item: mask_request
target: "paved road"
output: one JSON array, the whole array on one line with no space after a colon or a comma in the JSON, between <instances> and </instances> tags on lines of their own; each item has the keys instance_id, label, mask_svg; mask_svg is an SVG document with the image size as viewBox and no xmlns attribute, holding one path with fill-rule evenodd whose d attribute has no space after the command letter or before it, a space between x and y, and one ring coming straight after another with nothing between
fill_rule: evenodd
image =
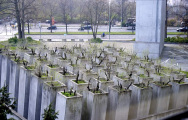
<instances>
[{"instance_id":1,"label":"paved road","mask_svg":"<svg viewBox=\"0 0 188 120\"><path fill-rule=\"evenodd\" d=\"M61 35L42 35L41 38L42 39L46 40L47 39L61 40L64 39L90 39L94 37L91 35L65 35L67 36ZM112 35L111 34L110 39L115 40L131 40L135 38L135 35ZM40 39L40 35L28 35L37 40ZM107 36L101 39L108 40L109 40L109 36ZM173 37L177 35L175 35L170 35L167 37ZM101 37L99 34L97 37L101 38ZM182 37L186 37L184 34Z\"/></svg>"},{"instance_id":2,"label":"paved road","mask_svg":"<svg viewBox=\"0 0 188 120\"><path fill-rule=\"evenodd\" d=\"M41 38L44 39L60 39L58 40L65 39L91 39L92 37L92 35L65 35L67 36L61 35L42 35ZM7 40L9 38L13 37L16 32L17 34L17 30L16 29L12 29L11 27L7 25L7 28L5 28L5 25L0 25L0 41ZM111 39L118 40L131 40L135 38L135 35L111 35ZM127 28L123 27L124 28L118 27L112 27L111 31L114 32L131 32L131 30L127 30ZM78 32L79 24L71 24L68 29L70 33L71 32ZM55 32L65 32L65 28L63 24L58 24L59 27L58 30L54 31ZM108 26L99 26L99 32L103 32L108 31ZM40 32L40 30L36 24L36 27L32 27L31 32ZM168 32L175 32L177 28L178 27L168 27ZM40 39L40 35L30 35L32 38L36 39ZM42 32L49 32L49 30L47 30L47 27L43 27L42 30ZM107 35L104 39L109 39L109 36ZM48 26L48 24L43 24L43 26ZM172 37L172 35L171 35L168 37ZM98 37L101 37L99 34Z\"/></svg>"}]
</instances>

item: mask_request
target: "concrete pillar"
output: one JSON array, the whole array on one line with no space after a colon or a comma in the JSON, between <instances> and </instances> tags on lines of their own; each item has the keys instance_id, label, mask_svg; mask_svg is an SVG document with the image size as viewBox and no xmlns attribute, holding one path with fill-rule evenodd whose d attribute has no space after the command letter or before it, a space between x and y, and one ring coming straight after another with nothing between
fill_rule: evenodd
<instances>
[{"instance_id":1,"label":"concrete pillar","mask_svg":"<svg viewBox=\"0 0 188 120\"><path fill-rule=\"evenodd\" d=\"M131 103L129 113L129 119L137 119L147 117L149 115L149 111L151 103L152 93L152 88L148 87L149 88L140 88L135 85L133 85L129 88L132 90L131 101Z\"/></svg>"},{"instance_id":2,"label":"concrete pillar","mask_svg":"<svg viewBox=\"0 0 188 120\"><path fill-rule=\"evenodd\" d=\"M0 85L1 89L4 85L8 85L9 85L9 81L10 67L10 62L9 64L10 61L7 56L3 55L2 58L2 63L1 70L2 68L1 75L1 87ZM9 90L9 86L8 86L8 90Z\"/></svg>"},{"instance_id":3,"label":"concrete pillar","mask_svg":"<svg viewBox=\"0 0 188 120\"><path fill-rule=\"evenodd\" d=\"M56 103L56 98L57 92L62 91L65 89L66 91L67 89L67 87L63 84L58 81L47 81L49 82L45 82L42 89L42 94L41 107L41 111L40 120L43 120L42 116L44 113L44 111L47 107L48 109L48 107L51 103L54 110L55 109Z\"/></svg>"},{"instance_id":4,"label":"concrete pillar","mask_svg":"<svg viewBox=\"0 0 188 120\"><path fill-rule=\"evenodd\" d=\"M169 108L172 109L176 109L185 107L187 105L188 91L188 83L184 83L180 84L176 82L172 82L171 85L172 83L172 94L170 102L170 104Z\"/></svg>"},{"instance_id":5,"label":"concrete pillar","mask_svg":"<svg viewBox=\"0 0 188 120\"><path fill-rule=\"evenodd\" d=\"M110 86L108 91L109 92L108 99L107 111L106 116L106 120L126 120L128 119L129 109L131 96L131 92L130 90L124 91L126 90L122 91L124 90L119 90L119 87L117 86Z\"/></svg>"},{"instance_id":6,"label":"concrete pillar","mask_svg":"<svg viewBox=\"0 0 188 120\"><path fill-rule=\"evenodd\" d=\"M63 91L59 92L58 91L56 98L56 113L58 110L59 115L58 113L58 119L56 120L81 120L82 104L82 96L78 93L77 92L77 96L67 97L62 94Z\"/></svg>"},{"instance_id":7,"label":"concrete pillar","mask_svg":"<svg viewBox=\"0 0 188 120\"><path fill-rule=\"evenodd\" d=\"M108 97L108 93L101 90L99 90L103 92L101 93L94 93L90 91L83 91L83 101L82 106L83 104L82 115L82 120L105 120L107 107Z\"/></svg>"},{"instance_id":8,"label":"concrete pillar","mask_svg":"<svg viewBox=\"0 0 188 120\"><path fill-rule=\"evenodd\" d=\"M20 68L19 64L15 63L17 62L11 61L10 62L11 66L10 64L10 73L9 88L9 93L11 93L10 96L10 98L15 98L16 101L18 101L18 96L19 82L19 78ZM17 109L18 108L14 109L17 110ZM17 108L17 103L16 106Z\"/></svg>"},{"instance_id":9,"label":"concrete pillar","mask_svg":"<svg viewBox=\"0 0 188 120\"><path fill-rule=\"evenodd\" d=\"M28 120L40 120L41 103L42 96L42 92L43 80L37 76L33 74L30 82L30 86L29 101L28 116Z\"/></svg>"},{"instance_id":10,"label":"concrete pillar","mask_svg":"<svg viewBox=\"0 0 188 120\"><path fill-rule=\"evenodd\" d=\"M18 98L18 113L27 119L28 118L28 114L29 100L30 85L31 77L32 77L31 74L32 71L27 70L22 66L21 68L20 66L19 83Z\"/></svg>"},{"instance_id":11,"label":"concrete pillar","mask_svg":"<svg viewBox=\"0 0 188 120\"><path fill-rule=\"evenodd\" d=\"M171 85L163 86L158 85L154 83L152 83L151 86L153 89L152 101L151 102L150 114L157 114L162 113L168 111L170 102L170 99L172 91L172 87Z\"/></svg>"},{"instance_id":12,"label":"concrete pillar","mask_svg":"<svg viewBox=\"0 0 188 120\"><path fill-rule=\"evenodd\" d=\"M1 74L2 62L2 56L4 55L0 54L0 88L1 86Z\"/></svg>"},{"instance_id":13,"label":"concrete pillar","mask_svg":"<svg viewBox=\"0 0 188 120\"><path fill-rule=\"evenodd\" d=\"M134 45L134 52L136 52L139 57L143 57L143 53L148 54L150 58L157 58L160 56L164 46L165 30L166 11L166 0L136 0L136 42Z\"/></svg>"}]
</instances>

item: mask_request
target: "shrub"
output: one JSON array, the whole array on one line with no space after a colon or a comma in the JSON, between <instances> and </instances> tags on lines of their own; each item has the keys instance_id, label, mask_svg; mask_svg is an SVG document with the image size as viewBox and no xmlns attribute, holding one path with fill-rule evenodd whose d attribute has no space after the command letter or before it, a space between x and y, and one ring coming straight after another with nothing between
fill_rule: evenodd
<instances>
[{"instance_id":1,"label":"shrub","mask_svg":"<svg viewBox=\"0 0 188 120\"><path fill-rule=\"evenodd\" d=\"M102 43L103 41L99 38L95 38L97 39L91 39L91 43Z\"/></svg>"},{"instance_id":2,"label":"shrub","mask_svg":"<svg viewBox=\"0 0 188 120\"><path fill-rule=\"evenodd\" d=\"M28 37L26 38L28 42L32 42L34 40L30 37Z\"/></svg>"},{"instance_id":3,"label":"shrub","mask_svg":"<svg viewBox=\"0 0 188 120\"><path fill-rule=\"evenodd\" d=\"M178 36L176 37L169 38L171 37L169 37L165 39L165 42L178 43L188 43L188 38L183 38Z\"/></svg>"},{"instance_id":4,"label":"shrub","mask_svg":"<svg viewBox=\"0 0 188 120\"><path fill-rule=\"evenodd\" d=\"M167 21L167 25L170 26L174 26L175 25L177 21L175 19L171 19Z\"/></svg>"},{"instance_id":5,"label":"shrub","mask_svg":"<svg viewBox=\"0 0 188 120\"><path fill-rule=\"evenodd\" d=\"M15 37L8 39L9 44L10 43L14 43L15 44L19 41L17 37L15 35Z\"/></svg>"}]
</instances>

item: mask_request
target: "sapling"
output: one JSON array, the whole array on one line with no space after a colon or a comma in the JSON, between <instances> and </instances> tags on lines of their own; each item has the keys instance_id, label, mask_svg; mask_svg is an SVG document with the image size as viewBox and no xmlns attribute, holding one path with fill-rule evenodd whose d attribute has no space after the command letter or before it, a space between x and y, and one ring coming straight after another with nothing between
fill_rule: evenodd
<instances>
[{"instance_id":1,"label":"sapling","mask_svg":"<svg viewBox=\"0 0 188 120\"><path fill-rule=\"evenodd\" d=\"M149 77L150 77L150 73L149 70L146 69L147 75Z\"/></svg>"},{"instance_id":2,"label":"sapling","mask_svg":"<svg viewBox=\"0 0 188 120\"><path fill-rule=\"evenodd\" d=\"M167 85L171 82L170 77L169 80L165 85Z\"/></svg>"},{"instance_id":3,"label":"sapling","mask_svg":"<svg viewBox=\"0 0 188 120\"><path fill-rule=\"evenodd\" d=\"M27 61L23 61L23 64L25 68L27 67L28 63Z\"/></svg>"},{"instance_id":4,"label":"sapling","mask_svg":"<svg viewBox=\"0 0 188 120\"><path fill-rule=\"evenodd\" d=\"M113 64L116 64L117 60L117 55L116 58Z\"/></svg>"},{"instance_id":5,"label":"sapling","mask_svg":"<svg viewBox=\"0 0 188 120\"><path fill-rule=\"evenodd\" d=\"M79 71L77 72L76 81L74 82L78 83L79 77Z\"/></svg>"},{"instance_id":6,"label":"sapling","mask_svg":"<svg viewBox=\"0 0 188 120\"><path fill-rule=\"evenodd\" d=\"M124 89L128 90L130 88L133 83L132 81L127 88Z\"/></svg>"},{"instance_id":7,"label":"sapling","mask_svg":"<svg viewBox=\"0 0 188 120\"><path fill-rule=\"evenodd\" d=\"M124 52L125 49L124 48L120 48L119 52Z\"/></svg>"},{"instance_id":8,"label":"sapling","mask_svg":"<svg viewBox=\"0 0 188 120\"><path fill-rule=\"evenodd\" d=\"M63 67L63 75L66 75L67 71L67 68L65 67Z\"/></svg>"},{"instance_id":9,"label":"sapling","mask_svg":"<svg viewBox=\"0 0 188 120\"><path fill-rule=\"evenodd\" d=\"M99 81L98 81L96 89L96 91L99 91Z\"/></svg>"},{"instance_id":10,"label":"sapling","mask_svg":"<svg viewBox=\"0 0 188 120\"><path fill-rule=\"evenodd\" d=\"M107 55L99 62L98 66L99 64L100 66L105 59L106 59Z\"/></svg>"},{"instance_id":11,"label":"sapling","mask_svg":"<svg viewBox=\"0 0 188 120\"><path fill-rule=\"evenodd\" d=\"M56 53L58 49L57 48L56 46L55 48L55 53Z\"/></svg>"},{"instance_id":12,"label":"sapling","mask_svg":"<svg viewBox=\"0 0 188 120\"><path fill-rule=\"evenodd\" d=\"M76 96L76 89L74 92L74 96Z\"/></svg>"},{"instance_id":13,"label":"sapling","mask_svg":"<svg viewBox=\"0 0 188 120\"><path fill-rule=\"evenodd\" d=\"M184 80L184 76L183 78L179 80L179 84Z\"/></svg>"},{"instance_id":14,"label":"sapling","mask_svg":"<svg viewBox=\"0 0 188 120\"><path fill-rule=\"evenodd\" d=\"M48 69L46 72L46 73L48 77Z\"/></svg>"},{"instance_id":15,"label":"sapling","mask_svg":"<svg viewBox=\"0 0 188 120\"><path fill-rule=\"evenodd\" d=\"M36 54L34 48L31 48L31 52L33 56L34 55Z\"/></svg>"},{"instance_id":16,"label":"sapling","mask_svg":"<svg viewBox=\"0 0 188 120\"><path fill-rule=\"evenodd\" d=\"M70 95L71 95L73 91L71 90L74 88L71 88L70 91Z\"/></svg>"},{"instance_id":17,"label":"sapling","mask_svg":"<svg viewBox=\"0 0 188 120\"><path fill-rule=\"evenodd\" d=\"M76 62L76 66L79 59L79 57L77 55Z\"/></svg>"},{"instance_id":18,"label":"sapling","mask_svg":"<svg viewBox=\"0 0 188 120\"><path fill-rule=\"evenodd\" d=\"M130 74L129 73L129 78L128 79L130 80L132 76L132 70Z\"/></svg>"},{"instance_id":19,"label":"sapling","mask_svg":"<svg viewBox=\"0 0 188 120\"><path fill-rule=\"evenodd\" d=\"M148 81L147 86L148 88L150 84L150 81Z\"/></svg>"},{"instance_id":20,"label":"sapling","mask_svg":"<svg viewBox=\"0 0 188 120\"><path fill-rule=\"evenodd\" d=\"M90 91L91 90L89 84L89 82L87 87L88 91Z\"/></svg>"},{"instance_id":21,"label":"sapling","mask_svg":"<svg viewBox=\"0 0 188 120\"><path fill-rule=\"evenodd\" d=\"M120 90L123 88L121 83L119 87L120 87Z\"/></svg>"}]
</instances>

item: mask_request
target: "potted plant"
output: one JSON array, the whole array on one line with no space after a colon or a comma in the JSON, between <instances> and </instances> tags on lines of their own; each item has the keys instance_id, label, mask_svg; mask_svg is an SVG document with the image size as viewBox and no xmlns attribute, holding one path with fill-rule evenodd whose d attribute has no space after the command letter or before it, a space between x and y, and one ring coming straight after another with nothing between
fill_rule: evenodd
<instances>
[{"instance_id":1,"label":"potted plant","mask_svg":"<svg viewBox=\"0 0 188 120\"><path fill-rule=\"evenodd\" d=\"M129 109L131 98L131 90L129 90L129 87L133 84L130 84L127 88L123 88L122 85L114 86L109 86L108 89L109 87L108 94L108 101L107 110L106 119L109 120L107 119L114 120L127 120L128 118L129 113Z\"/></svg>"},{"instance_id":2,"label":"potted plant","mask_svg":"<svg viewBox=\"0 0 188 120\"><path fill-rule=\"evenodd\" d=\"M63 67L61 72L56 72L55 76L55 80L56 79L65 84L66 85L68 85L69 80L76 78L76 75L69 71L68 71L66 67Z\"/></svg>"},{"instance_id":3,"label":"potted plant","mask_svg":"<svg viewBox=\"0 0 188 120\"><path fill-rule=\"evenodd\" d=\"M55 109L56 103L56 98L57 92L65 90L67 90L67 87L65 85L58 81L46 81L44 84L43 88L42 89L42 93L41 106L41 110L40 115L41 113L41 118L42 120L42 116L44 112L44 108L45 109L51 104L52 109Z\"/></svg>"},{"instance_id":4,"label":"potted plant","mask_svg":"<svg viewBox=\"0 0 188 120\"><path fill-rule=\"evenodd\" d=\"M88 91L83 91L83 97L84 97L83 101L84 105L82 111L82 120L105 120L106 113L107 107L108 93L98 88L100 87L98 85L97 87L92 89L90 87L86 87L88 88Z\"/></svg>"},{"instance_id":5,"label":"potted plant","mask_svg":"<svg viewBox=\"0 0 188 120\"><path fill-rule=\"evenodd\" d=\"M149 85L149 84L140 83L138 84L133 84L130 88L130 89L132 92L131 102L130 106L129 115L129 119L137 119L147 117L149 114L151 102L152 94L152 89Z\"/></svg>"},{"instance_id":6,"label":"potted plant","mask_svg":"<svg viewBox=\"0 0 188 120\"><path fill-rule=\"evenodd\" d=\"M85 80L79 79L79 70L77 73L76 79L73 79L69 81L68 85L68 89L71 89L72 88L78 92L82 94L82 90L83 91L87 89L88 84Z\"/></svg>"},{"instance_id":7,"label":"potted plant","mask_svg":"<svg viewBox=\"0 0 188 120\"><path fill-rule=\"evenodd\" d=\"M59 115L58 114L58 119L63 120L81 120L82 104L82 95L81 95L75 91L69 90L71 91L67 91L63 90L65 91L61 91L57 93L56 102L56 111L58 111Z\"/></svg>"},{"instance_id":8,"label":"potted plant","mask_svg":"<svg viewBox=\"0 0 188 120\"><path fill-rule=\"evenodd\" d=\"M171 82L170 78L168 82L160 81L156 81L152 83L151 82L151 86L153 89L153 94L152 99L150 112L151 114L155 114L163 112L168 111L169 108L170 98L172 90L172 85L168 84Z\"/></svg>"}]
</instances>

